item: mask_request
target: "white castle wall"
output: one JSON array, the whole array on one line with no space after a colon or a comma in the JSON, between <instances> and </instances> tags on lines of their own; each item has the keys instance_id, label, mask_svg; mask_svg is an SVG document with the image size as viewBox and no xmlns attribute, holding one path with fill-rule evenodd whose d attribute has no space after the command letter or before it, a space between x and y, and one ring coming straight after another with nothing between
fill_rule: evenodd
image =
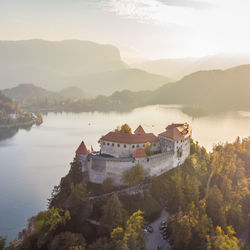
<instances>
[{"instance_id":1,"label":"white castle wall","mask_svg":"<svg viewBox=\"0 0 250 250\"><path fill-rule=\"evenodd\" d=\"M184 163L185 159L189 156L190 152L190 137L186 138L186 139L178 141L164 141L167 150L171 149L168 147L172 145L173 150L150 156L143 158L134 158L130 157L116 158L109 158L91 154L83 156L79 155L82 162L82 166L83 172L88 173L88 177L90 182L97 183L101 184L107 178L111 178L115 186L116 185L122 185L122 180L121 180L123 173L138 163L143 167L149 176L156 176L160 175L169 170L179 165ZM132 148L128 147L128 151L115 151L118 154L124 152L132 152L136 149L131 150ZM105 153L112 152L109 148ZM158 143L156 147L160 147ZM117 146L113 148L117 150ZM180 154L177 152L183 152ZM161 144L162 147L162 141Z\"/></svg>"},{"instance_id":2,"label":"white castle wall","mask_svg":"<svg viewBox=\"0 0 250 250\"><path fill-rule=\"evenodd\" d=\"M98 183L101 184L107 178L111 178L115 186L116 185L121 185L122 181L121 179L124 172L128 170L137 164L139 164L145 169L146 173L150 176L158 176L171 169L181 164L185 161L184 154L181 158L177 158L177 154L172 153L174 152L167 153L163 153L143 158L128 158L123 160L112 158L114 159L108 158L110 159L97 156L91 156L87 163L89 179L90 182Z\"/></svg>"},{"instance_id":3,"label":"white castle wall","mask_svg":"<svg viewBox=\"0 0 250 250\"><path fill-rule=\"evenodd\" d=\"M101 144L101 154L105 154L113 156L118 158L121 157L129 157L132 155L136 148L142 148L144 147L144 143L135 144L131 144L119 143L107 141L102 141ZM160 142L153 142L151 145L151 150L154 152L156 152L160 150Z\"/></svg>"}]
</instances>

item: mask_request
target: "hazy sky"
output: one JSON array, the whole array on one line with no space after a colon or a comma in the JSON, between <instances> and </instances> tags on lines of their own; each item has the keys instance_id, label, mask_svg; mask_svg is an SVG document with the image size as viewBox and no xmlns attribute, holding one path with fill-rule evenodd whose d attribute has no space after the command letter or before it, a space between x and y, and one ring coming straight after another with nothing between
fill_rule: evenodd
<instances>
[{"instance_id":1,"label":"hazy sky","mask_svg":"<svg viewBox=\"0 0 250 250\"><path fill-rule=\"evenodd\" d=\"M249 30L250 18L250 0L245 0L0 0L0 40L13 40L39 38L51 40L74 39L92 40L101 43L110 43L119 47L123 55L148 58L199 56L224 52L250 52L250 34Z\"/></svg>"}]
</instances>

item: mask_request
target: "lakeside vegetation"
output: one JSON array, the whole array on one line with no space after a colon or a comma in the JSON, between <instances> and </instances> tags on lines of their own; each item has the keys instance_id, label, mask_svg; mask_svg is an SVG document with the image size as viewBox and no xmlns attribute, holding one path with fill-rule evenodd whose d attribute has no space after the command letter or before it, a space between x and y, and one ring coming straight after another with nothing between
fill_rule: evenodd
<instances>
[{"instance_id":1,"label":"lakeside vegetation","mask_svg":"<svg viewBox=\"0 0 250 250\"><path fill-rule=\"evenodd\" d=\"M106 250L121 249L121 246L131 250L144 249L146 237L142 229L144 225L156 219L163 207L170 213L167 223L167 235L173 249L248 249L250 241L250 194L249 189L250 167L250 138L242 140L238 139L234 142L215 146L213 152L208 153L204 147L192 142L191 147L191 154L184 164L158 177L154 177L148 189L135 195L114 194L106 199L93 202L89 201L89 191L94 189L89 183L84 182L79 159L75 157L68 175L62 178L60 184L54 188L48 206L48 210L40 213L30 219L27 228L19 234L19 241L14 241L8 249L70 249L70 247L77 247L77 249ZM97 187L103 193L115 190L110 179ZM145 178L139 178L136 184Z\"/></svg>"},{"instance_id":2,"label":"lakeside vegetation","mask_svg":"<svg viewBox=\"0 0 250 250\"><path fill-rule=\"evenodd\" d=\"M38 110L35 114L33 113L26 112L22 111L20 107L10 99L9 98L5 96L0 92L0 129L5 128L28 126L29 126L33 124L39 124L43 122L42 116Z\"/></svg>"},{"instance_id":3,"label":"lakeside vegetation","mask_svg":"<svg viewBox=\"0 0 250 250\"><path fill-rule=\"evenodd\" d=\"M25 112L15 103L10 99L4 95L0 92L0 140L6 139L16 134L20 128L26 129L30 129L31 128L33 124L39 125L43 122L43 118L40 112L38 111L34 113L26 112Z\"/></svg>"}]
</instances>

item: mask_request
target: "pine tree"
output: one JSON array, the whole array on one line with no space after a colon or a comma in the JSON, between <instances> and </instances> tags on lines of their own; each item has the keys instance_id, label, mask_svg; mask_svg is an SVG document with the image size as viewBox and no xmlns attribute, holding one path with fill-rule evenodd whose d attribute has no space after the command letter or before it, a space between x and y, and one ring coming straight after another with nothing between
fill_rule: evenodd
<instances>
[{"instance_id":1,"label":"pine tree","mask_svg":"<svg viewBox=\"0 0 250 250\"><path fill-rule=\"evenodd\" d=\"M117 194L113 194L107 201L105 205L103 207L103 214L101 218L101 221L102 231L109 233L116 227L120 226L124 226L126 219L126 210L124 209L122 204L119 199Z\"/></svg>"}]
</instances>

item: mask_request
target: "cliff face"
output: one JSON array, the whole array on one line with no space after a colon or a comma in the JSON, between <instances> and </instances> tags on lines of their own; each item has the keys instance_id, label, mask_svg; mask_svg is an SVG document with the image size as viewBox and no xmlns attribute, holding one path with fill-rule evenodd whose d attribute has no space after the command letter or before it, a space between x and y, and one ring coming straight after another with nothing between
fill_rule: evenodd
<instances>
[{"instance_id":1,"label":"cliff face","mask_svg":"<svg viewBox=\"0 0 250 250\"><path fill-rule=\"evenodd\" d=\"M74 78L80 78L89 74L93 74L111 70L118 70L127 68L127 65L121 61L119 50L113 46L109 45L102 45L87 41L70 40L58 42L53 42L41 40L27 40L25 41L1 41L0 44L0 78L2 86L0 88L12 87L12 86L22 82L33 82L54 88L66 86L74 80Z\"/></svg>"}]
</instances>

